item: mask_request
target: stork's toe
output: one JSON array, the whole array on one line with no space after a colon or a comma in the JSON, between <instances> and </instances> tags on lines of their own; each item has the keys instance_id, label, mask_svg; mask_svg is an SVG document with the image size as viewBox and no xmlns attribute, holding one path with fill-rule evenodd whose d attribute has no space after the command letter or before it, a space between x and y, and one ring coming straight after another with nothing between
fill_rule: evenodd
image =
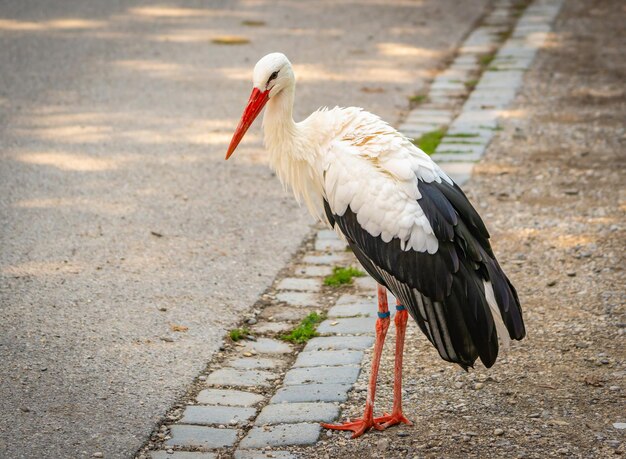
<instances>
[{"instance_id":1,"label":"stork's toe","mask_svg":"<svg viewBox=\"0 0 626 459\"><path fill-rule=\"evenodd\" d=\"M391 414L386 413L382 416L374 419L375 424L379 425L383 430L389 427L402 423L410 426L414 424L409 420L400 412Z\"/></svg>"}]
</instances>

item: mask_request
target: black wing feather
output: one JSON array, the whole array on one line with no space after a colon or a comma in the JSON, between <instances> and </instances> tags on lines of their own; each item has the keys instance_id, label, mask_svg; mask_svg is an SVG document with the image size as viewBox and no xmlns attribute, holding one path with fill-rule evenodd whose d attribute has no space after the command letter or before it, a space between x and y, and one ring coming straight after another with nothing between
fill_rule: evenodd
<instances>
[{"instance_id":1,"label":"black wing feather","mask_svg":"<svg viewBox=\"0 0 626 459\"><path fill-rule=\"evenodd\" d=\"M365 231L357 221L357 216L350 207L340 216L333 213L327 201L324 201L325 212L330 224L338 226L366 271L379 283L386 286L404 304L423 332L445 360L457 363L465 368L472 365L478 356L488 368L495 362L498 352L497 330L485 295L483 280L492 282L495 297L511 339L521 339L525 334L521 309L516 291L500 267L489 244L489 234L480 217L463 192L456 184L417 181L421 197L418 202L428 219L439 242L439 248L435 254L403 250L399 239L395 238L387 243Z\"/></svg>"}]
</instances>

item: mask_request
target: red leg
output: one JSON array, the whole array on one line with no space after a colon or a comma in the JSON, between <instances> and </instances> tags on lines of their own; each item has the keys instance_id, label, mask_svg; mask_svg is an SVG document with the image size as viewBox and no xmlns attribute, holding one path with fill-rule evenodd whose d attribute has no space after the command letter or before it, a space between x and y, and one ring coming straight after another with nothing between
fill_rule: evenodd
<instances>
[{"instance_id":1,"label":"red leg","mask_svg":"<svg viewBox=\"0 0 626 459\"><path fill-rule=\"evenodd\" d=\"M381 423L381 427L386 428L400 423L404 423L408 425L413 425L402 413L402 376L403 354L405 336L408 317L408 313L398 300L398 309L395 316L396 336L396 347L394 375L394 399L392 413L390 414L385 413L384 416L375 419L375 423Z\"/></svg>"},{"instance_id":2,"label":"red leg","mask_svg":"<svg viewBox=\"0 0 626 459\"><path fill-rule=\"evenodd\" d=\"M373 415L374 402L376 389L377 378L384 342L390 321L387 299L387 292L385 287L378 285L378 313L379 317L376 323L376 338L373 357L367 397L363 417L352 422L347 422L343 424L332 424L322 423L323 427L336 430L349 430L353 431L352 439L360 436L372 427L380 430L384 429L375 422Z\"/></svg>"}]
</instances>

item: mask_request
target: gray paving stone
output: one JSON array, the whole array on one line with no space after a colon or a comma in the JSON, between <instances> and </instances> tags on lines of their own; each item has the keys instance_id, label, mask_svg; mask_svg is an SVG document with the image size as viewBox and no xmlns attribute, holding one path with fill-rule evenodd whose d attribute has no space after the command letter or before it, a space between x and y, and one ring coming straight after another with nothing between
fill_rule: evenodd
<instances>
[{"instance_id":1,"label":"gray paving stone","mask_svg":"<svg viewBox=\"0 0 626 459\"><path fill-rule=\"evenodd\" d=\"M276 380L276 375L270 372L263 370L246 370L231 368L221 368L210 374L207 379L207 384L212 385L220 385L240 387L268 387L272 386L271 381Z\"/></svg>"},{"instance_id":2,"label":"gray paving stone","mask_svg":"<svg viewBox=\"0 0 626 459\"><path fill-rule=\"evenodd\" d=\"M425 118L433 117L437 118L437 117L446 119L452 117L453 113L451 110L441 109L432 109L420 107L415 109L410 112L409 117Z\"/></svg>"},{"instance_id":3,"label":"gray paving stone","mask_svg":"<svg viewBox=\"0 0 626 459\"><path fill-rule=\"evenodd\" d=\"M455 120L453 123L454 131L452 132L461 132L466 133L479 134L486 138L493 137L495 130L499 127L496 119L489 121L485 121L484 124L479 122L468 122L465 120L459 121ZM491 131L491 133L487 135L487 131Z\"/></svg>"},{"instance_id":4,"label":"gray paving stone","mask_svg":"<svg viewBox=\"0 0 626 459\"><path fill-rule=\"evenodd\" d=\"M251 449L246 450L239 450L235 451L234 455L234 459L297 459L297 456L287 451L281 451L273 449L269 450Z\"/></svg>"},{"instance_id":5,"label":"gray paving stone","mask_svg":"<svg viewBox=\"0 0 626 459\"><path fill-rule=\"evenodd\" d=\"M474 45L495 44L495 39L488 28L484 27L480 27L473 30L471 34L464 40L464 45Z\"/></svg>"},{"instance_id":6,"label":"gray paving stone","mask_svg":"<svg viewBox=\"0 0 626 459\"><path fill-rule=\"evenodd\" d=\"M375 325L376 317L357 317L355 318L337 318L325 320L318 326L317 331L321 334L375 334Z\"/></svg>"},{"instance_id":7,"label":"gray paving stone","mask_svg":"<svg viewBox=\"0 0 626 459\"><path fill-rule=\"evenodd\" d=\"M154 451L149 453L151 459L216 459L217 455L213 453L209 452L192 452L176 451L171 454L166 451Z\"/></svg>"},{"instance_id":8,"label":"gray paving stone","mask_svg":"<svg viewBox=\"0 0 626 459\"><path fill-rule=\"evenodd\" d=\"M354 285L360 290L371 292L372 295L376 294L377 283L374 279L369 276L354 279Z\"/></svg>"},{"instance_id":9,"label":"gray paving stone","mask_svg":"<svg viewBox=\"0 0 626 459\"><path fill-rule=\"evenodd\" d=\"M219 448L227 446L232 446L236 440L237 436L237 430L233 429L224 429L202 426L175 424L170 427L172 437L165 442L165 445L170 446L192 447L213 448Z\"/></svg>"},{"instance_id":10,"label":"gray paving stone","mask_svg":"<svg viewBox=\"0 0 626 459\"><path fill-rule=\"evenodd\" d=\"M357 303L336 305L331 308L328 313L328 318L349 317L361 316L370 317L376 315L377 307L375 302L371 300L362 300Z\"/></svg>"},{"instance_id":11,"label":"gray paving stone","mask_svg":"<svg viewBox=\"0 0 626 459\"><path fill-rule=\"evenodd\" d=\"M467 92L465 85L456 89L440 89L436 88L431 90L429 93L429 97L432 101L440 97L449 98L459 98L464 97Z\"/></svg>"},{"instance_id":12,"label":"gray paving stone","mask_svg":"<svg viewBox=\"0 0 626 459\"><path fill-rule=\"evenodd\" d=\"M482 126L494 126L497 124L495 122L499 115L499 112L495 110L476 110L472 111L464 110L457 118L454 123L465 123L469 125Z\"/></svg>"},{"instance_id":13,"label":"gray paving stone","mask_svg":"<svg viewBox=\"0 0 626 459\"><path fill-rule=\"evenodd\" d=\"M374 343L374 336L330 336L328 337L316 337L308 341L307 345L305 346L304 351L329 350L341 350L345 349L358 350L363 350L371 348Z\"/></svg>"},{"instance_id":14,"label":"gray paving stone","mask_svg":"<svg viewBox=\"0 0 626 459\"><path fill-rule=\"evenodd\" d=\"M473 63L460 63L454 62L449 68L450 70L459 71L464 71L469 73L473 73L478 71L480 67L476 61L475 58Z\"/></svg>"},{"instance_id":15,"label":"gray paving stone","mask_svg":"<svg viewBox=\"0 0 626 459\"><path fill-rule=\"evenodd\" d=\"M464 106L469 110L492 109L503 110L509 106L514 96L511 96L510 99L497 98L485 99L474 98L465 102Z\"/></svg>"},{"instance_id":16,"label":"gray paving stone","mask_svg":"<svg viewBox=\"0 0 626 459\"><path fill-rule=\"evenodd\" d=\"M333 230L329 229L324 229L319 231L318 230L317 235L316 234L317 239L332 239L339 240L340 238L338 234Z\"/></svg>"},{"instance_id":17,"label":"gray paving stone","mask_svg":"<svg viewBox=\"0 0 626 459\"><path fill-rule=\"evenodd\" d=\"M433 93L429 95L429 100L438 105L447 107L451 106L455 106L463 96L463 94L456 94L440 92L436 92L438 93Z\"/></svg>"},{"instance_id":18,"label":"gray paving stone","mask_svg":"<svg viewBox=\"0 0 626 459\"><path fill-rule=\"evenodd\" d=\"M311 384L293 385L281 387L271 399L269 404L283 403L287 402L291 403L298 402L342 402L346 401L348 397L348 393L352 388L352 384L340 384L332 383L330 384Z\"/></svg>"},{"instance_id":19,"label":"gray paving stone","mask_svg":"<svg viewBox=\"0 0 626 459\"><path fill-rule=\"evenodd\" d=\"M375 314L377 307L377 299L373 297L376 292L376 283L374 282L373 286L375 291L370 295L365 296L351 295L342 295L337 301L335 305L340 306L354 304L360 304L364 306L364 307L368 306L373 309L373 313ZM396 304L396 298L392 293L388 291L387 293L388 301L389 306L392 311L392 316L395 309L391 307ZM330 317L330 311L329 314Z\"/></svg>"},{"instance_id":20,"label":"gray paving stone","mask_svg":"<svg viewBox=\"0 0 626 459\"><path fill-rule=\"evenodd\" d=\"M303 422L331 422L337 418L339 414L339 409L337 405L333 403L321 402L308 402L306 403L286 403L266 405L258 416L255 421L255 425L289 424Z\"/></svg>"},{"instance_id":21,"label":"gray paving stone","mask_svg":"<svg viewBox=\"0 0 626 459\"><path fill-rule=\"evenodd\" d=\"M465 134L463 135L470 134L478 136L469 138L469 140L474 141L487 142L493 138L494 134L494 129L483 129L475 125L464 125L463 123L459 123L455 121L450 127L447 132L448 135Z\"/></svg>"},{"instance_id":22,"label":"gray paving stone","mask_svg":"<svg viewBox=\"0 0 626 459\"><path fill-rule=\"evenodd\" d=\"M298 356L293 366L296 367L339 366L338 365L360 364L363 357L363 351L349 350L333 350L329 351L323 351L301 352Z\"/></svg>"},{"instance_id":23,"label":"gray paving stone","mask_svg":"<svg viewBox=\"0 0 626 459\"><path fill-rule=\"evenodd\" d=\"M439 83L443 83L447 84L451 83L456 85L463 84L463 81L459 79L455 76L446 75L445 72L440 72L433 81L431 85L432 90L433 86Z\"/></svg>"},{"instance_id":24,"label":"gray paving stone","mask_svg":"<svg viewBox=\"0 0 626 459\"><path fill-rule=\"evenodd\" d=\"M462 138L451 136L446 136L440 141L440 146L469 145L480 145L486 142L480 137L476 137Z\"/></svg>"},{"instance_id":25,"label":"gray paving stone","mask_svg":"<svg viewBox=\"0 0 626 459\"><path fill-rule=\"evenodd\" d=\"M519 58L532 58L536 55L536 51L532 49L528 48L522 43L511 41L509 41L499 49L498 56L507 56Z\"/></svg>"},{"instance_id":26,"label":"gray paving stone","mask_svg":"<svg viewBox=\"0 0 626 459\"><path fill-rule=\"evenodd\" d=\"M480 80L475 89L478 91L484 91L488 93L490 91L512 91L517 92L521 86L522 82L522 77L518 81L512 80L507 81L494 79L484 80ZM494 73L499 73L499 71L494 71ZM509 70L505 71L509 73Z\"/></svg>"},{"instance_id":27,"label":"gray paving stone","mask_svg":"<svg viewBox=\"0 0 626 459\"><path fill-rule=\"evenodd\" d=\"M318 299L316 295L312 293L308 292L297 292L285 291L277 294L275 298L279 301L284 302L290 305L296 306L313 307L318 305Z\"/></svg>"},{"instance_id":28,"label":"gray paving stone","mask_svg":"<svg viewBox=\"0 0 626 459\"><path fill-rule=\"evenodd\" d=\"M447 153L468 153L477 154L479 158L484 152L485 148L485 144L453 144L448 143L444 144L440 144L436 150L436 154Z\"/></svg>"},{"instance_id":29,"label":"gray paving stone","mask_svg":"<svg viewBox=\"0 0 626 459\"><path fill-rule=\"evenodd\" d=\"M455 92L464 92L466 88L463 82L452 82L444 80L440 80L436 79L431 86L431 91L443 90L447 91L451 90Z\"/></svg>"},{"instance_id":30,"label":"gray paving stone","mask_svg":"<svg viewBox=\"0 0 626 459\"><path fill-rule=\"evenodd\" d=\"M259 318L271 321L298 321L308 315L310 311L308 308L298 307L293 307L282 305L275 305L264 308Z\"/></svg>"},{"instance_id":31,"label":"gray paving stone","mask_svg":"<svg viewBox=\"0 0 626 459\"><path fill-rule=\"evenodd\" d=\"M289 323L285 322L260 322L252 327L252 330L257 333L281 333L292 329L293 325Z\"/></svg>"},{"instance_id":32,"label":"gray paving stone","mask_svg":"<svg viewBox=\"0 0 626 459\"><path fill-rule=\"evenodd\" d=\"M284 381L285 386L291 385L310 384L308 383L319 384L327 384L331 383L342 384L353 384L356 380L360 371L360 366L341 366L337 367L318 367L294 368L288 371L285 376Z\"/></svg>"},{"instance_id":33,"label":"gray paving stone","mask_svg":"<svg viewBox=\"0 0 626 459\"><path fill-rule=\"evenodd\" d=\"M319 291L321 287L321 283L319 279L290 278L289 277L281 280L278 285L276 289L283 290L292 290L310 292L315 292Z\"/></svg>"},{"instance_id":34,"label":"gray paving stone","mask_svg":"<svg viewBox=\"0 0 626 459\"><path fill-rule=\"evenodd\" d=\"M434 161L440 164L451 162L457 162L461 161L468 162L477 162L484 156L480 153L468 153L458 152L451 150L450 151L438 152L432 155L431 156Z\"/></svg>"},{"instance_id":35,"label":"gray paving stone","mask_svg":"<svg viewBox=\"0 0 626 459\"><path fill-rule=\"evenodd\" d=\"M451 138L446 138L446 141L441 143L440 145L458 145L458 141L462 141L465 140L468 142L470 142L478 144L485 144L489 142L491 140L492 136L486 136L484 137L478 137L464 138L466 139L453 137Z\"/></svg>"},{"instance_id":36,"label":"gray paving stone","mask_svg":"<svg viewBox=\"0 0 626 459\"><path fill-rule=\"evenodd\" d=\"M216 425L222 424L229 425L239 424L248 420L255 416L256 410L253 408L226 406L192 405L185 408L182 419L179 422L183 424Z\"/></svg>"},{"instance_id":37,"label":"gray paving stone","mask_svg":"<svg viewBox=\"0 0 626 459\"><path fill-rule=\"evenodd\" d=\"M491 67L500 70L524 70L528 68L532 62L533 56L525 57L499 56L492 61Z\"/></svg>"},{"instance_id":38,"label":"gray paving stone","mask_svg":"<svg viewBox=\"0 0 626 459\"><path fill-rule=\"evenodd\" d=\"M202 404L234 406L249 407L254 405L263 400L263 396L253 393L228 389L205 389L200 392L196 398L197 402Z\"/></svg>"},{"instance_id":39,"label":"gray paving stone","mask_svg":"<svg viewBox=\"0 0 626 459\"><path fill-rule=\"evenodd\" d=\"M471 176L472 170L475 162L467 162L459 161L457 162L446 162L441 165L442 169L458 184L461 185L467 182Z\"/></svg>"},{"instance_id":40,"label":"gray paving stone","mask_svg":"<svg viewBox=\"0 0 626 459\"><path fill-rule=\"evenodd\" d=\"M247 369L270 369L279 368L283 365L283 361L277 359L263 358L245 357L226 362L224 366L229 366L234 368Z\"/></svg>"},{"instance_id":41,"label":"gray paving stone","mask_svg":"<svg viewBox=\"0 0 626 459\"><path fill-rule=\"evenodd\" d=\"M445 78L451 80L455 80L464 81L468 79L471 73L467 68L456 68L451 66L446 69L439 74L440 77ZM452 111L448 111L448 116L452 116Z\"/></svg>"},{"instance_id":42,"label":"gray paving stone","mask_svg":"<svg viewBox=\"0 0 626 459\"><path fill-rule=\"evenodd\" d=\"M446 122L432 122L424 120L407 120L402 124L401 129L404 131L423 133L431 132L431 131L439 129L441 126L446 124Z\"/></svg>"},{"instance_id":43,"label":"gray paving stone","mask_svg":"<svg viewBox=\"0 0 626 459\"><path fill-rule=\"evenodd\" d=\"M530 34L537 35L541 33L546 34L550 31L551 27L547 24L533 23L523 23L519 22L517 26L514 33L512 35L513 38L523 37L524 38Z\"/></svg>"},{"instance_id":44,"label":"gray paving stone","mask_svg":"<svg viewBox=\"0 0 626 459\"><path fill-rule=\"evenodd\" d=\"M330 251L346 251L347 244L345 241L337 239L317 239L314 246L316 251L323 251L321 252Z\"/></svg>"},{"instance_id":45,"label":"gray paving stone","mask_svg":"<svg viewBox=\"0 0 626 459\"><path fill-rule=\"evenodd\" d=\"M476 89L487 87L492 88L517 88L521 86L524 71L512 70L500 71L488 70L482 74L482 76L479 82L476 86Z\"/></svg>"},{"instance_id":46,"label":"gray paving stone","mask_svg":"<svg viewBox=\"0 0 626 459\"><path fill-rule=\"evenodd\" d=\"M282 341L277 340L268 338L258 338L257 341L249 341L245 343L244 350L252 350L258 353L263 354L284 354L292 352L292 347L288 344Z\"/></svg>"},{"instance_id":47,"label":"gray paving stone","mask_svg":"<svg viewBox=\"0 0 626 459\"><path fill-rule=\"evenodd\" d=\"M268 427L253 427L248 434L238 445L242 448L260 448L270 446L305 445L314 444L318 439L322 427L317 423L299 423L297 424L286 424Z\"/></svg>"},{"instance_id":48,"label":"gray paving stone","mask_svg":"<svg viewBox=\"0 0 626 459\"><path fill-rule=\"evenodd\" d=\"M515 96L517 92L515 88L495 88L489 90L482 88L471 94L464 104L463 109L468 111L489 110L485 108L476 108L475 105L478 104L490 106L503 103L507 104L511 102ZM488 94L491 90L492 94Z\"/></svg>"},{"instance_id":49,"label":"gray paving stone","mask_svg":"<svg viewBox=\"0 0 626 459\"><path fill-rule=\"evenodd\" d=\"M352 304L362 302L371 302L370 297L366 296L354 294L342 294L338 299L335 304L340 305Z\"/></svg>"},{"instance_id":50,"label":"gray paving stone","mask_svg":"<svg viewBox=\"0 0 626 459\"><path fill-rule=\"evenodd\" d=\"M477 57L473 54L459 54L455 59L453 62L452 66L453 66L458 63L463 64L477 64Z\"/></svg>"},{"instance_id":51,"label":"gray paving stone","mask_svg":"<svg viewBox=\"0 0 626 459\"><path fill-rule=\"evenodd\" d=\"M436 126L445 125L449 124L452 119L452 114L429 115L423 114L418 111L414 111L409 114L406 119L405 124L410 126L412 124L422 125L423 124L428 125L432 125Z\"/></svg>"},{"instance_id":52,"label":"gray paving stone","mask_svg":"<svg viewBox=\"0 0 626 459\"><path fill-rule=\"evenodd\" d=\"M406 124L406 123L400 126L399 131L403 133L406 136L410 138L418 139L424 134L436 130L439 126L428 125Z\"/></svg>"},{"instance_id":53,"label":"gray paving stone","mask_svg":"<svg viewBox=\"0 0 626 459\"><path fill-rule=\"evenodd\" d=\"M445 108L455 107L459 99L455 97L441 96L437 96L428 99L432 104L434 106Z\"/></svg>"},{"instance_id":54,"label":"gray paving stone","mask_svg":"<svg viewBox=\"0 0 626 459\"><path fill-rule=\"evenodd\" d=\"M303 266L299 266L296 270L297 273L303 275L313 277L324 277L332 274L332 266L314 265L305 265Z\"/></svg>"},{"instance_id":55,"label":"gray paving stone","mask_svg":"<svg viewBox=\"0 0 626 459\"><path fill-rule=\"evenodd\" d=\"M325 255L307 255L303 257L303 262L312 264L321 265L339 265L345 262L347 258L347 254L329 254Z\"/></svg>"}]
</instances>

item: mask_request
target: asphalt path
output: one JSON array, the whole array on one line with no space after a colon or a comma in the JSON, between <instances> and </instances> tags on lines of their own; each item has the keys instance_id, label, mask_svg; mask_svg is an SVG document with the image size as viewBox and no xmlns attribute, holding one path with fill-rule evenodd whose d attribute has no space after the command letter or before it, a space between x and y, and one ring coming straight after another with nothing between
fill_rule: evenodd
<instances>
[{"instance_id":1,"label":"asphalt path","mask_svg":"<svg viewBox=\"0 0 626 459\"><path fill-rule=\"evenodd\" d=\"M282 189L269 169L261 146L260 123L252 128L231 162L222 161L226 146L251 88L251 68L261 55L280 50L292 59L298 79L296 117L300 119L320 106L360 105L395 123L408 107L408 97L416 93L451 54L486 6L485 0L361 1L190 1L3 0L0 11L0 458L86 458L98 451L106 457L131 457L146 439L154 425L216 351L227 330L239 321L309 232L311 221ZM236 34L250 42L236 45L215 44L213 38Z\"/></svg>"}]
</instances>

